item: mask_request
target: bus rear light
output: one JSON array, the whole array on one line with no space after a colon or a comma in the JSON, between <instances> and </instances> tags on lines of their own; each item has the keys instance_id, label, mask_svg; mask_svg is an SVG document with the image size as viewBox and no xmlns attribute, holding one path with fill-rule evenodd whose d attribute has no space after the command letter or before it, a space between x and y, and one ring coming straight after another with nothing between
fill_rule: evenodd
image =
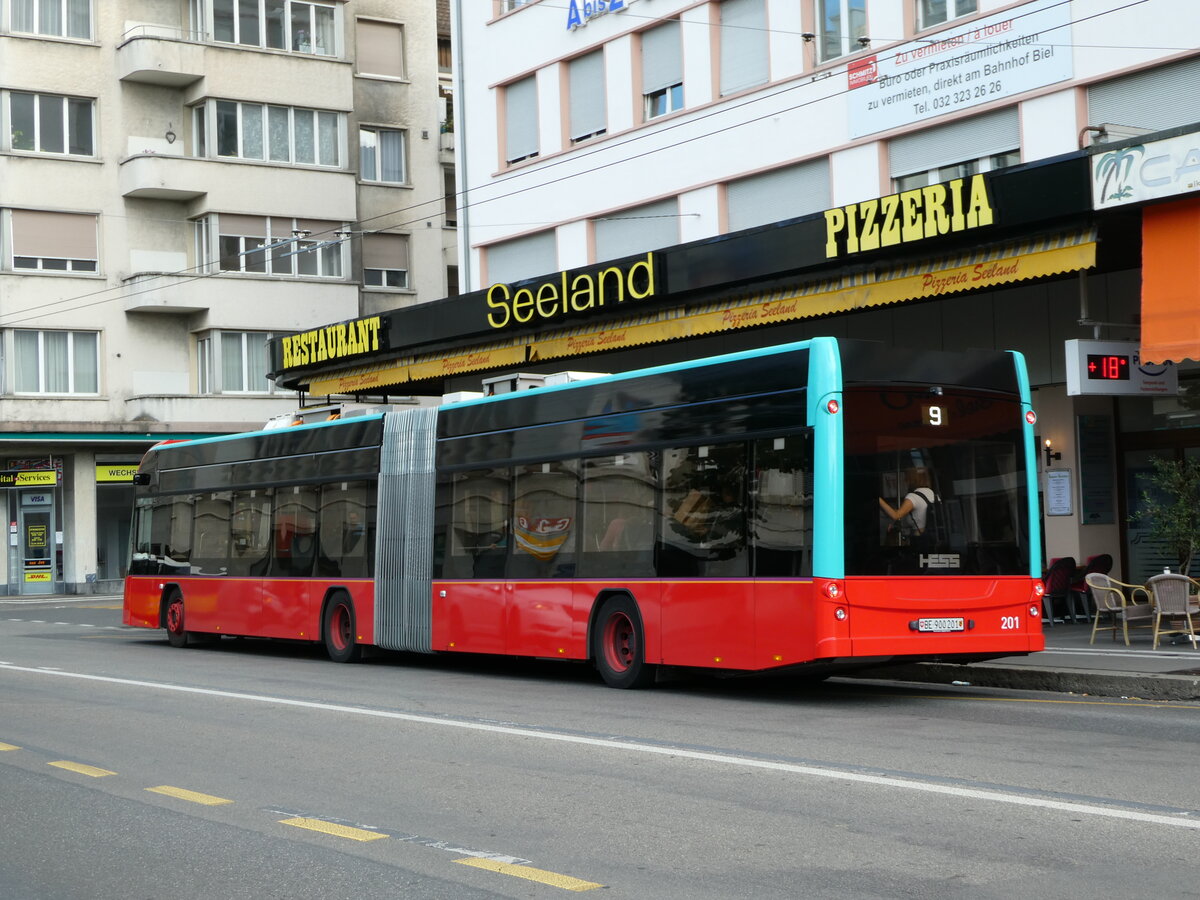
<instances>
[{"instance_id":1,"label":"bus rear light","mask_svg":"<svg viewBox=\"0 0 1200 900\"><path fill-rule=\"evenodd\" d=\"M838 401L835 399L830 399L827 403L827 412L832 415L836 415L839 411L840 407Z\"/></svg>"},{"instance_id":2,"label":"bus rear light","mask_svg":"<svg viewBox=\"0 0 1200 900\"><path fill-rule=\"evenodd\" d=\"M1044 583L1040 581L1036 581L1033 585L1033 593L1035 598L1041 598L1045 592L1045 587Z\"/></svg>"},{"instance_id":3,"label":"bus rear light","mask_svg":"<svg viewBox=\"0 0 1200 900\"><path fill-rule=\"evenodd\" d=\"M1033 618L1036 618L1040 616L1040 611L1037 606L1031 605L1029 609L1030 616Z\"/></svg>"},{"instance_id":4,"label":"bus rear light","mask_svg":"<svg viewBox=\"0 0 1200 900\"><path fill-rule=\"evenodd\" d=\"M836 619L840 621L844 621L847 617L847 613L845 609L839 606L835 611L834 615Z\"/></svg>"},{"instance_id":5,"label":"bus rear light","mask_svg":"<svg viewBox=\"0 0 1200 900\"><path fill-rule=\"evenodd\" d=\"M842 594L842 590L839 582L829 581L824 583L822 590L825 596L830 599L838 599Z\"/></svg>"}]
</instances>

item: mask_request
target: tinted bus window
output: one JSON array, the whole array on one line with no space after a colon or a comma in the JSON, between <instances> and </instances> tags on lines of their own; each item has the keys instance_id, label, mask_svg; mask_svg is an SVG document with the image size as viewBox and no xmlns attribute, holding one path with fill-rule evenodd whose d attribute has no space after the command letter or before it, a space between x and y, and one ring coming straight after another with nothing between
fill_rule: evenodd
<instances>
[{"instance_id":1,"label":"tinted bus window","mask_svg":"<svg viewBox=\"0 0 1200 900\"><path fill-rule=\"evenodd\" d=\"M266 575L270 556L271 494L270 490L235 491L232 502L231 539L228 574L234 576Z\"/></svg>"},{"instance_id":2,"label":"tinted bus window","mask_svg":"<svg viewBox=\"0 0 1200 900\"><path fill-rule=\"evenodd\" d=\"M578 484L577 462L572 460L517 466L515 474L512 528L514 539L507 570L508 578L532 578L571 577L575 574L576 554L576 500Z\"/></svg>"},{"instance_id":3,"label":"tinted bus window","mask_svg":"<svg viewBox=\"0 0 1200 900\"><path fill-rule=\"evenodd\" d=\"M812 572L812 513L813 491L811 467L811 434L793 434L756 441L753 446L755 470L751 533L753 550L753 575L774 577L809 576Z\"/></svg>"},{"instance_id":4,"label":"tinted bus window","mask_svg":"<svg viewBox=\"0 0 1200 900\"><path fill-rule=\"evenodd\" d=\"M373 575L376 502L376 484L372 482L341 482L324 485L321 489L319 516L319 557L317 563L318 575L329 577L345 577L364 578Z\"/></svg>"},{"instance_id":5,"label":"tinted bus window","mask_svg":"<svg viewBox=\"0 0 1200 900\"><path fill-rule=\"evenodd\" d=\"M271 539L273 559L272 574L294 577L308 576L312 574L317 552L317 531L318 489L308 486L277 489Z\"/></svg>"},{"instance_id":6,"label":"tinted bus window","mask_svg":"<svg viewBox=\"0 0 1200 900\"><path fill-rule=\"evenodd\" d=\"M1028 518L1024 449L1019 404L1012 400L962 393L931 394L928 390L862 388L846 391L844 398L846 574L1016 575L1028 572ZM882 509L880 498L898 512L907 497L918 491L927 498L932 491L935 501L927 508L924 500L916 499L910 504L921 512L896 522Z\"/></svg>"},{"instance_id":7,"label":"tinted bus window","mask_svg":"<svg viewBox=\"0 0 1200 900\"><path fill-rule=\"evenodd\" d=\"M655 575L654 559L657 482L653 454L646 452L633 452L583 460L582 508L582 543L578 575L588 577L646 577Z\"/></svg>"},{"instance_id":8,"label":"tinted bus window","mask_svg":"<svg viewBox=\"0 0 1200 900\"><path fill-rule=\"evenodd\" d=\"M197 495L195 502L195 517L194 542L192 563L194 573L227 575L230 553L232 492L222 491Z\"/></svg>"},{"instance_id":9,"label":"tinted bus window","mask_svg":"<svg viewBox=\"0 0 1200 900\"><path fill-rule=\"evenodd\" d=\"M438 527L444 536L438 543L443 547L444 559L438 576L436 567L434 576L446 578L503 578L508 544L508 526L511 474L508 468L487 468L454 473L438 484L437 515Z\"/></svg>"},{"instance_id":10,"label":"tinted bus window","mask_svg":"<svg viewBox=\"0 0 1200 900\"><path fill-rule=\"evenodd\" d=\"M746 488L747 452L745 444L735 443L666 450L663 455L662 540L658 563L658 574L662 576L684 576L735 577L749 575L749 558L746 528Z\"/></svg>"}]
</instances>

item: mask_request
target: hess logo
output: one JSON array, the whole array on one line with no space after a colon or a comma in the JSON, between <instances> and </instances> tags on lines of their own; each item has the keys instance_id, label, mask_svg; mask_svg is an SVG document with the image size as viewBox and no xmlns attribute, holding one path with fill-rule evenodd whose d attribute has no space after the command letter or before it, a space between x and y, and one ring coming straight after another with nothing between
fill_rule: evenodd
<instances>
[{"instance_id":1,"label":"hess logo","mask_svg":"<svg viewBox=\"0 0 1200 900\"><path fill-rule=\"evenodd\" d=\"M960 568L960 554L954 553L943 553L941 554L921 554L919 558L919 564L925 568Z\"/></svg>"}]
</instances>

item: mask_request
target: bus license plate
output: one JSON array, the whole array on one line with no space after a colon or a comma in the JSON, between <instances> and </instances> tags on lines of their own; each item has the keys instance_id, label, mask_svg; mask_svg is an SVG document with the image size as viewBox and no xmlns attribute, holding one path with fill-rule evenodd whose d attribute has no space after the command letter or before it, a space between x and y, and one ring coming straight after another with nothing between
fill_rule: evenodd
<instances>
[{"instance_id":1,"label":"bus license plate","mask_svg":"<svg viewBox=\"0 0 1200 900\"><path fill-rule=\"evenodd\" d=\"M964 630L964 618L960 617L944 617L942 618L922 618L918 620L918 632L955 632Z\"/></svg>"}]
</instances>

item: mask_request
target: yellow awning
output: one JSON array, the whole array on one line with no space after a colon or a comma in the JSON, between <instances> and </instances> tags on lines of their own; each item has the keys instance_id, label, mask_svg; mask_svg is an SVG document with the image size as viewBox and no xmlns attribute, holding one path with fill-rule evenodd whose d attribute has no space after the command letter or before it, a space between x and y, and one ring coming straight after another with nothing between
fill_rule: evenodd
<instances>
[{"instance_id":1,"label":"yellow awning","mask_svg":"<svg viewBox=\"0 0 1200 900\"><path fill-rule=\"evenodd\" d=\"M1045 236L949 256L814 280L766 294L759 293L695 307L672 310L647 317L630 318L615 324L587 326L539 339L531 346L531 359L569 357L606 350L796 320L914 300L922 300L1094 267L1097 246L1091 229Z\"/></svg>"},{"instance_id":2,"label":"yellow awning","mask_svg":"<svg viewBox=\"0 0 1200 900\"><path fill-rule=\"evenodd\" d=\"M526 343L522 339L518 345L492 345L465 353L449 356L434 355L414 360L409 367L409 379L415 381L429 378L451 376L468 372L520 364L526 362Z\"/></svg>"},{"instance_id":3,"label":"yellow awning","mask_svg":"<svg viewBox=\"0 0 1200 900\"><path fill-rule=\"evenodd\" d=\"M371 391L379 387L404 383L410 380L409 367L409 359L402 359L361 366L313 379L309 383L309 391L310 395L351 394Z\"/></svg>"}]
</instances>

